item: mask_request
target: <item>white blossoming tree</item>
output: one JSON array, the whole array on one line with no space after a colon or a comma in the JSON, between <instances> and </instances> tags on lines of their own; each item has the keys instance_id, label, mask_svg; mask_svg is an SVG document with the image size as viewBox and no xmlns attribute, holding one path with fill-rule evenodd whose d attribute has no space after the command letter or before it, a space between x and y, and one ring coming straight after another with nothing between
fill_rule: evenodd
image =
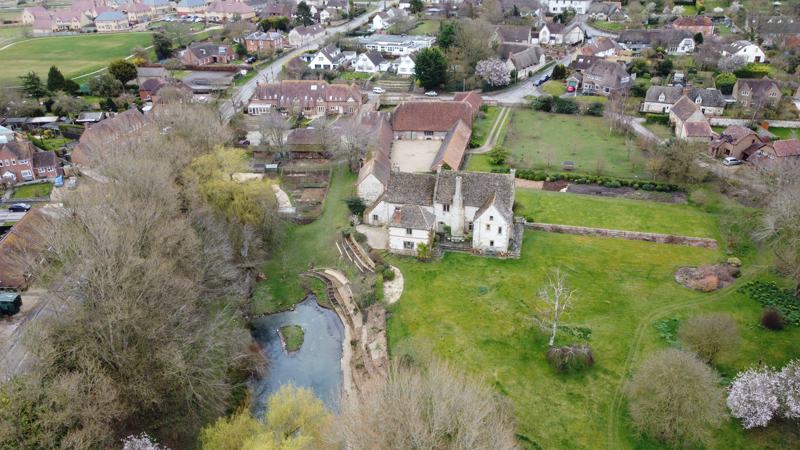
<instances>
[{"instance_id":1,"label":"white blossoming tree","mask_svg":"<svg viewBox=\"0 0 800 450\"><path fill-rule=\"evenodd\" d=\"M504 62L497 58L491 58L477 62L476 67L476 75L484 80L488 84L491 86L507 86L511 81L511 77L509 69Z\"/></svg>"},{"instance_id":2,"label":"white blossoming tree","mask_svg":"<svg viewBox=\"0 0 800 450\"><path fill-rule=\"evenodd\" d=\"M750 369L737 375L731 386L727 401L728 406L733 417L740 419L745 429L766 426L777 413L780 407L780 387L778 377L770 369L764 368L762 369Z\"/></svg>"},{"instance_id":3,"label":"white blossoming tree","mask_svg":"<svg viewBox=\"0 0 800 450\"><path fill-rule=\"evenodd\" d=\"M800 419L800 360L795 360L786 365L777 376L779 381L782 407L782 415L788 419Z\"/></svg>"},{"instance_id":4,"label":"white blossoming tree","mask_svg":"<svg viewBox=\"0 0 800 450\"><path fill-rule=\"evenodd\" d=\"M170 450L166 447L162 446L150 438L147 433L142 433L137 436L133 435L129 436L123 440L123 450Z\"/></svg>"}]
</instances>

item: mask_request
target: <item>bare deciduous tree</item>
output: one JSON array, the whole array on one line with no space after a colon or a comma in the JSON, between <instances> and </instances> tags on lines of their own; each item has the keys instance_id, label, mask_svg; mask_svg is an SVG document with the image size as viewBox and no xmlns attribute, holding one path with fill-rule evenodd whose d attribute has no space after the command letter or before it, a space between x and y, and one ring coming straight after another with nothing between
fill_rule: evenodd
<instances>
[{"instance_id":1,"label":"bare deciduous tree","mask_svg":"<svg viewBox=\"0 0 800 450\"><path fill-rule=\"evenodd\" d=\"M800 298L800 170L800 164L788 162L782 162L777 168L774 188L762 218L762 225L755 235L757 239L769 243L775 254L779 270L792 277L796 281L795 295Z\"/></svg>"},{"instance_id":2,"label":"bare deciduous tree","mask_svg":"<svg viewBox=\"0 0 800 450\"><path fill-rule=\"evenodd\" d=\"M277 112L269 112L271 113L259 116L259 130L262 135L262 144L266 144L279 151L283 151L285 142L285 133L292 127L283 115Z\"/></svg>"},{"instance_id":3,"label":"bare deciduous tree","mask_svg":"<svg viewBox=\"0 0 800 450\"><path fill-rule=\"evenodd\" d=\"M567 276L559 269L555 269L549 274L546 282L539 292L539 297L542 302L533 321L544 331L550 334L548 345L553 347L559 324L563 321L575 300L575 295L576 291L568 286L566 280Z\"/></svg>"}]
</instances>

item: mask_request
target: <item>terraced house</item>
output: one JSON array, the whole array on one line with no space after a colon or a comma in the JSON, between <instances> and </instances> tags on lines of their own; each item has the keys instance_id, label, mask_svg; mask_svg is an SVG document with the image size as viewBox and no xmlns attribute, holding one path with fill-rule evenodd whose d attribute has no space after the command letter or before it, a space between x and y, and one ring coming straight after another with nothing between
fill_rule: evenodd
<instances>
[{"instance_id":1,"label":"terraced house","mask_svg":"<svg viewBox=\"0 0 800 450\"><path fill-rule=\"evenodd\" d=\"M252 115L258 115L277 110L284 113L291 114L302 113L306 117L316 117L331 114L352 114L359 111L362 103L362 93L353 85L330 84L324 81L308 80L286 80L278 83L259 84L248 107L248 113Z\"/></svg>"},{"instance_id":2,"label":"terraced house","mask_svg":"<svg viewBox=\"0 0 800 450\"><path fill-rule=\"evenodd\" d=\"M29 141L15 141L0 145L0 176L4 182L13 183L28 181L32 181L38 179L49 179L54 178L59 174L58 169L57 158L53 152L39 151Z\"/></svg>"}]
</instances>

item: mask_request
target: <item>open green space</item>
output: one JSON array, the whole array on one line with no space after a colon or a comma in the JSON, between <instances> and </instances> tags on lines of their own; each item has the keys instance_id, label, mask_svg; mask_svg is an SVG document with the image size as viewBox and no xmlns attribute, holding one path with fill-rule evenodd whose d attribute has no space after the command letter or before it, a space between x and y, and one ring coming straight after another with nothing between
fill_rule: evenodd
<instances>
[{"instance_id":1,"label":"open green space","mask_svg":"<svg viewBox=\"0 0 800 450\"><path fill-rule=\"evenodd\" d=\"M270 259L263 267L263 273L268 274L267 279L257 284L253 294L252 305L252 314L270 313L285 310L303 299L304 293L298 275L309 269L310 265L317 267L337 267L340 255L335 244L341 230L347 227L349 214L345 199L352 195L355 176L341 166L334 170L322 215L312 223L305 225L288 225L281 241L282 245L275 249Z\"/></svg>"},{"instance_id":2,"label":"open green space","mask_svg":"<svg viewBox=\"0 0 800 450\"><path fill-rule=\"evenodd\" d=\"M644 154L631 142L627 143L623 135L610 131L608 125L603 118L585 116L542 113L526 109L516 109L513 114L505 139L504 145L510 152L513 166L521 167L548 168L557 170L565 160L574 161L577 173L595 173L600 165L603 174L627 177L644 176Z\"/></svg>"},{"instance_id":3,"label":"open green space","mask_svg":"<svg viewBox=\"0 0 800 450\"><path fill-rule=\"evenodd\" d=\"M610 32L614 32L614 33L622 31L626 28L626 24L618 22L602 21L598 20L590 23L589 25L594 28L605 31Z\"/></svg>"},{"instance_id":4,"label":"open green space","mask_svg":"<svg viewBox=\"0 0 800 450\"><path fill-rule=\"evenodd\" d=\"M652 132L658 137L662 139L668 139L674 137L674 132L671 127L663 124L653 123L644 123L643 125Z\"/></svg>"},{"instance_id":5,"label":"open green space","mask_svg":"<svg viewBox=\"0 0 800 450\"><path fill-rule=\"evenodd\" d=\"M46 182L48 183L43 183L26 185L15 188L12 198L19 199L30 198L45 197L49 196L53 187L52 183Z\"/></svg>"},{"instance_id":6,"label":"open green space","mask_svg":"<svg viewBox=\"0 0 800 450\"><path fill-rule=\"evenodd\" d=\"M283 325L279 330L285 345L286 351L291 352L295 352L300 349L304 341L304 331L302 327L298 325Z\"/></svg>"},{"instance_id":7,"label":"open green space","mask_svg":"<svg viewBox=\"0 0 800 450\"><path fill-rule=\"evenodd\" d=\"M769 128L769 132L776 136L780 139L797 139L800 134L800 129L786 128L773 128Z\"/></svg>"},{"instance_id":8,"label":"open green space","mask_svg":"<svg viewBox=\"0 0 800 450\"><path fill-rule=\"evenodd\" d=\"M37 72L44 80L51 65L55 65L67 76L73 78L103 68L111 60L128 56L134 48L151 46L151 33L129 33L78 35L37 38L22 41L0 51L0 85L19 85L18 77L30 71Z\"/></svg>"},{"instance_id":9,"label":"open green space","mask_svg":"<svg viewBox=\"0 0 800 450\"><path fill-rule=\"evenodd\" d=\"M39 139L39 138L30 137L31 142L38 147L45 150L50 151L54 151L61 148L68 143L72 141L71 139L62 137L46 138Z\"/></svg>"},{"instance_id":10,"label":"open green space","mask_svg":"<svg viewBox=\"0 0 800 450\"><path fill-rule=\"evenodd\" d=\"M515 201L518 205L515 213L537 222L660 233L712 238L718 238L718 229L715 216L704 211L694 205L661 203L620 198L611 198L527 189L517 189Z\"/></svg>"},{"instance_id":11,"label":"open green space","mask_svg":"<svg viewBox=\"0 0 800 450\"><path fill-rule=\"evenodd\" d=\"M402 270L406 286L400 301L391 307L388 331L390 350L396 356L403 351L407 339L489 384L513 404L523 448L617 449L666 448L653 440L638 437L631 426L621 386L641 361L655 351L669 345L654 326L665 318L681 320L704 312L725 312L737 319L743 342L737 354L715 365L725 379L758 362L777 367L800 355L798 326L775 333L758 326L762 307L736 290L744 281L712 294L690 291L673 281L676 268L716 262L726 257L722 252L682 246L535 232L526 232L520 260L501 260L448 252L441 260L423 264L407 258L392 258L392 263ZM565 324L592 330L587 343L593 348L596 366L580 373L559 375L546 362L547 339L533 323L538 291L552 267L567 272L569 285L577 290L575 306ZM800 445L797 432L785 433L787 427L747 432L731 419L716 433L713 448L794 448ZM580 338L561 331L556 340L557 346L581 342ZM746 280L756 276L757 265L744 268ZM674 220L667 214L652 220L668 222Z\"/></svg>"},{"instance_id":12,"label":"open green space","mask_svg":"<svg viewBox=\"0 0 800 450\"><path fill-rule=\"evenodd\" d=\"M484 113L480 114L473 124L472 139L476 146L481 146L485 143L498 116L501 108L496 106L489 106Z\"/></svg>"},{"instance_id":13,"label":"open green space","mask_svg":"<svg viewBox=\"0 0 800 450\"><path fill-rule=\"evenodd\" d=\"M26 35L26 33L31 31L31 26L14 26L12 27L4 27L0 28L0 47L4 46L11 43L24 39Z\"/></svg>"},{"instance_id":14,"label":"open green space","mask_svg":"<svg viewBox=\"0 0 800 450\"><path fill-rule=\"evenodd\" d=\"M566 92L566 88L564 84L560 81L554 80L550 80L543 84L540 88L541 91L549 95L554 96L560 96Z\"/></svg>"},{"instance_id":15,"label":"open green space","mask_svg":"<svg viewBox=\"0 0 800 450\"><path fill-rule=\"evenodd\" d=\"M440 28L440 20L432 19L427 19L419 22L413 29L408 32L408 34L415 35L433 35L437 34Z\"/></svg>"}]
</instances>

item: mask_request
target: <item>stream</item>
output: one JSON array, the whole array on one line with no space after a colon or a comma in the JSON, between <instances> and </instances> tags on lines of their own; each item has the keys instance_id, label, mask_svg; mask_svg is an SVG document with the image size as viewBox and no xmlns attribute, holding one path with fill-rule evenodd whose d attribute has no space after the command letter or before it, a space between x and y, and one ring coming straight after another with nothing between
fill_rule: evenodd
<instances>
[{"instance_id":1,"label":"stream","mask_svg":"<svg viewBox=\"0 0 800 450\"><path fill-rule=\"evenodd\" d=\"M267 360L268 367L264 378L255 381L253 411L259 416L263 415L268 397L283 385L289 383L299 387L310 388L333 412L338 412L342 388L343 375L341 370L342 342L344 338L344 328L337 314L318 305L315 297L310 295L292 310L273 314L258 319L253 322L253 334ZM304 331L304 340L300 350L289 355L283 348L277 331L281 326L290 324L300 325Z\"/></svg>"}]
</instances>

